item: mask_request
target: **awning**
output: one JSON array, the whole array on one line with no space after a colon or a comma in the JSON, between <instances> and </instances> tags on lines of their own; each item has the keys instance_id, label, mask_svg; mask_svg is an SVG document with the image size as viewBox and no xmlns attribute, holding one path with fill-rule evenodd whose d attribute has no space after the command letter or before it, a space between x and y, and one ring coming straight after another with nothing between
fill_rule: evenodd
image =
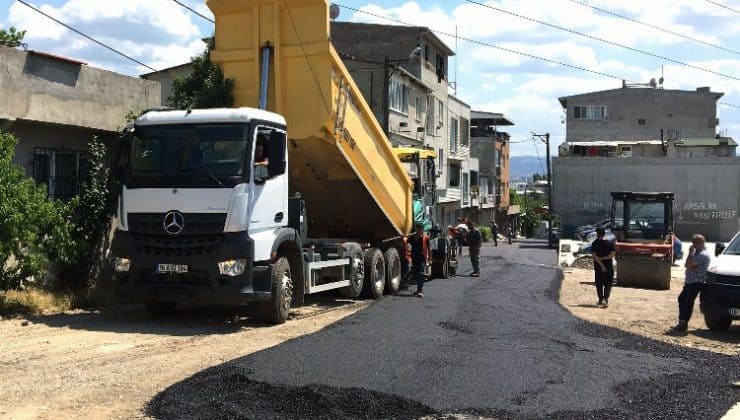
<instances>
[{"instance_id":1,"label":"awning","mask_svg":"<svg viewBox=\"0 0 740 420\"><path fill-rule=\"evenodd\" d=\"M516 215L520 213L520 206L518 205L510 205L508 208L507 215Z\"/></svg>"}]
</instances>

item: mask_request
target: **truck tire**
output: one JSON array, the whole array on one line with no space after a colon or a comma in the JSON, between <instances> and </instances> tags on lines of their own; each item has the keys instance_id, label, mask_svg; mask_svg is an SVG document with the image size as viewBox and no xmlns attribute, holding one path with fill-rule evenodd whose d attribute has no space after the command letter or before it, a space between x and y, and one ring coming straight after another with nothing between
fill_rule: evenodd
<instances>
[{"instance_id":1,"label":"truck tire","mask_svg":"<svg viewBox=\"0 0 740 420\"><path fill-rule=\"evenodd\" d=\"M153 302L147 302L145 305L145 312L151 317L160 317L173 314L177 306L177 302L165 302L155 301Z\"/></svg>"},{"instance_id":2,"label":"truck tire","mask_svg":"<svg viewBox=\"0 0 740 420\"><path fill-rule=\"evenodd\" d=\"M397 249L393 248L389 248L384 254L385 265L386 267L386 285L385 289L386 293L393 294L399 291L402 274L401 261Z\"/></svg>"},{"instance_id":3,"label":"truck tire","mask_svg":"<svg viewBox=\"0 0 740 420\"><path fill-rule=\"evenodd\" d=\"M340 296L353 299L359 297L363 290L365 272L364 271L364 255L362 250L359 245L353 245L343 254L350 259L350 285L346 287L339 289Z\"/></svg>"},{"instance_id":4,"label":"truck tire","mask_svg":"<svg viewBox=\"0 0 740 420\"><path fill-rule=\"evenodd\" d=\"M385 277L386 271L382 253L379 249L371 248L365 252L364 259L365 272L364 289L364 295L369 298L376 299L380 298L383 294L385 283Z\"/></svg>"},{"instance_id":5,"label":"truck tire","mask_svg":"<svg viewBox=\"0 0 740 420\"><path fill-rule=\"evenodd\" d=\"M271 299L267 307L268 313L266 318L270 323L277 324L282 324L288 319L292 297L292 287L291 272L288 260L284 257L280 257L272 266L270 275L271 279Z\"/></svg>"},{"instance_id":6,"label":"truck tire","mask_svg":"<svg viewBox=\"0 0 740 420\"><path fill-rule=\"evenodd\" d=\"M728 316L720 316L713 314L704 314L705 323L710 330L717 331L725 331L729 329L732 323L732 318Z\"/></svg>"}]
</instances>

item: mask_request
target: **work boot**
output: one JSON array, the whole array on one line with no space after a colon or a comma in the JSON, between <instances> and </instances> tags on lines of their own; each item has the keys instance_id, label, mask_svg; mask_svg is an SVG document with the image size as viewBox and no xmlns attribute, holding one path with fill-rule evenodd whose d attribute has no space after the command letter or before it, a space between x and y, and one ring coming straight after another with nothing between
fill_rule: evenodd
<instances>
[{"instance_id":1,"label":"work boot","mask_svg":"<svg viewBox=\"0 0 740 420\"><path fill-rule=\"evenodd\" d=\"M688 321L683 320L679 320L678 324L672 328L675 330L680 331L687 331L688 327Z\"/></svg>"}]
</instances>

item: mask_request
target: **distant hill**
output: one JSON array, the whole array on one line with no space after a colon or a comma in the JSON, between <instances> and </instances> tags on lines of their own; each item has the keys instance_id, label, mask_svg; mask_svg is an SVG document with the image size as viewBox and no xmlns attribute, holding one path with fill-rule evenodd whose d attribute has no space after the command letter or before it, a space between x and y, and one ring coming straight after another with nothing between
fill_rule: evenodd
<instances>
[{"instance_id":1,"label":"distant hill","mask_svg":"<svg viewBox=\"0 0 740 420\"><path fill-rule=\"evenodd\" d=\"M510 178L530 178L535 174L543 174L546 172L545 157L539 158L536 156L512 156L510 159Z\"/></svg>"}]
</instances>

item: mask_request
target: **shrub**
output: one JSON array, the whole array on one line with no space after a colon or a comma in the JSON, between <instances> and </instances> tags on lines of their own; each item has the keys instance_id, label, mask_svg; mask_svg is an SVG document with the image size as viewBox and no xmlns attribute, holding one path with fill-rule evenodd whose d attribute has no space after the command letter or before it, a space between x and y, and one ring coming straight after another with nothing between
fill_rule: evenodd
<instances>
[{"instance_id":1,"label":"shrub","mask_svg":"<svg viewBox=\"0 0 740 420\"><path fill-rule=\"evenodd\" d=\"M30 315L35 316L54 313L60 313L72 309L73 298L69 295L59 294L55 294L32 287L25 290L10 290L0 292L0 315L6 316L11 315Z\"/></svg>"},{"instance_id":2,"label":"shrub","mask_svg":"<svg viewBox=\"0 0 740 420\"><path fill-rule=\"evenodd\" d=\"M48 200L46 188L35 184L34 180L26 177L22 168L12 163L17 140L13 135L0 132L0 239L0 290L19 289L22 285L24 280L30 277L38 278L44 273L50 258L69 263L70 255L66 252L71 242L70 206L64 203Z\"/></svg>"},{"instance_id":3,"label":"shrub","mask_svg":"<svg viewBox=\"0 0 740 420\"><path fill-rule=\"evenodd\" d=\"M492 238L492 232L490 227L486 226L482 226L478 229L480 229L482 236L484 242L489 242Z\"/></svg>"}]
</instances>

